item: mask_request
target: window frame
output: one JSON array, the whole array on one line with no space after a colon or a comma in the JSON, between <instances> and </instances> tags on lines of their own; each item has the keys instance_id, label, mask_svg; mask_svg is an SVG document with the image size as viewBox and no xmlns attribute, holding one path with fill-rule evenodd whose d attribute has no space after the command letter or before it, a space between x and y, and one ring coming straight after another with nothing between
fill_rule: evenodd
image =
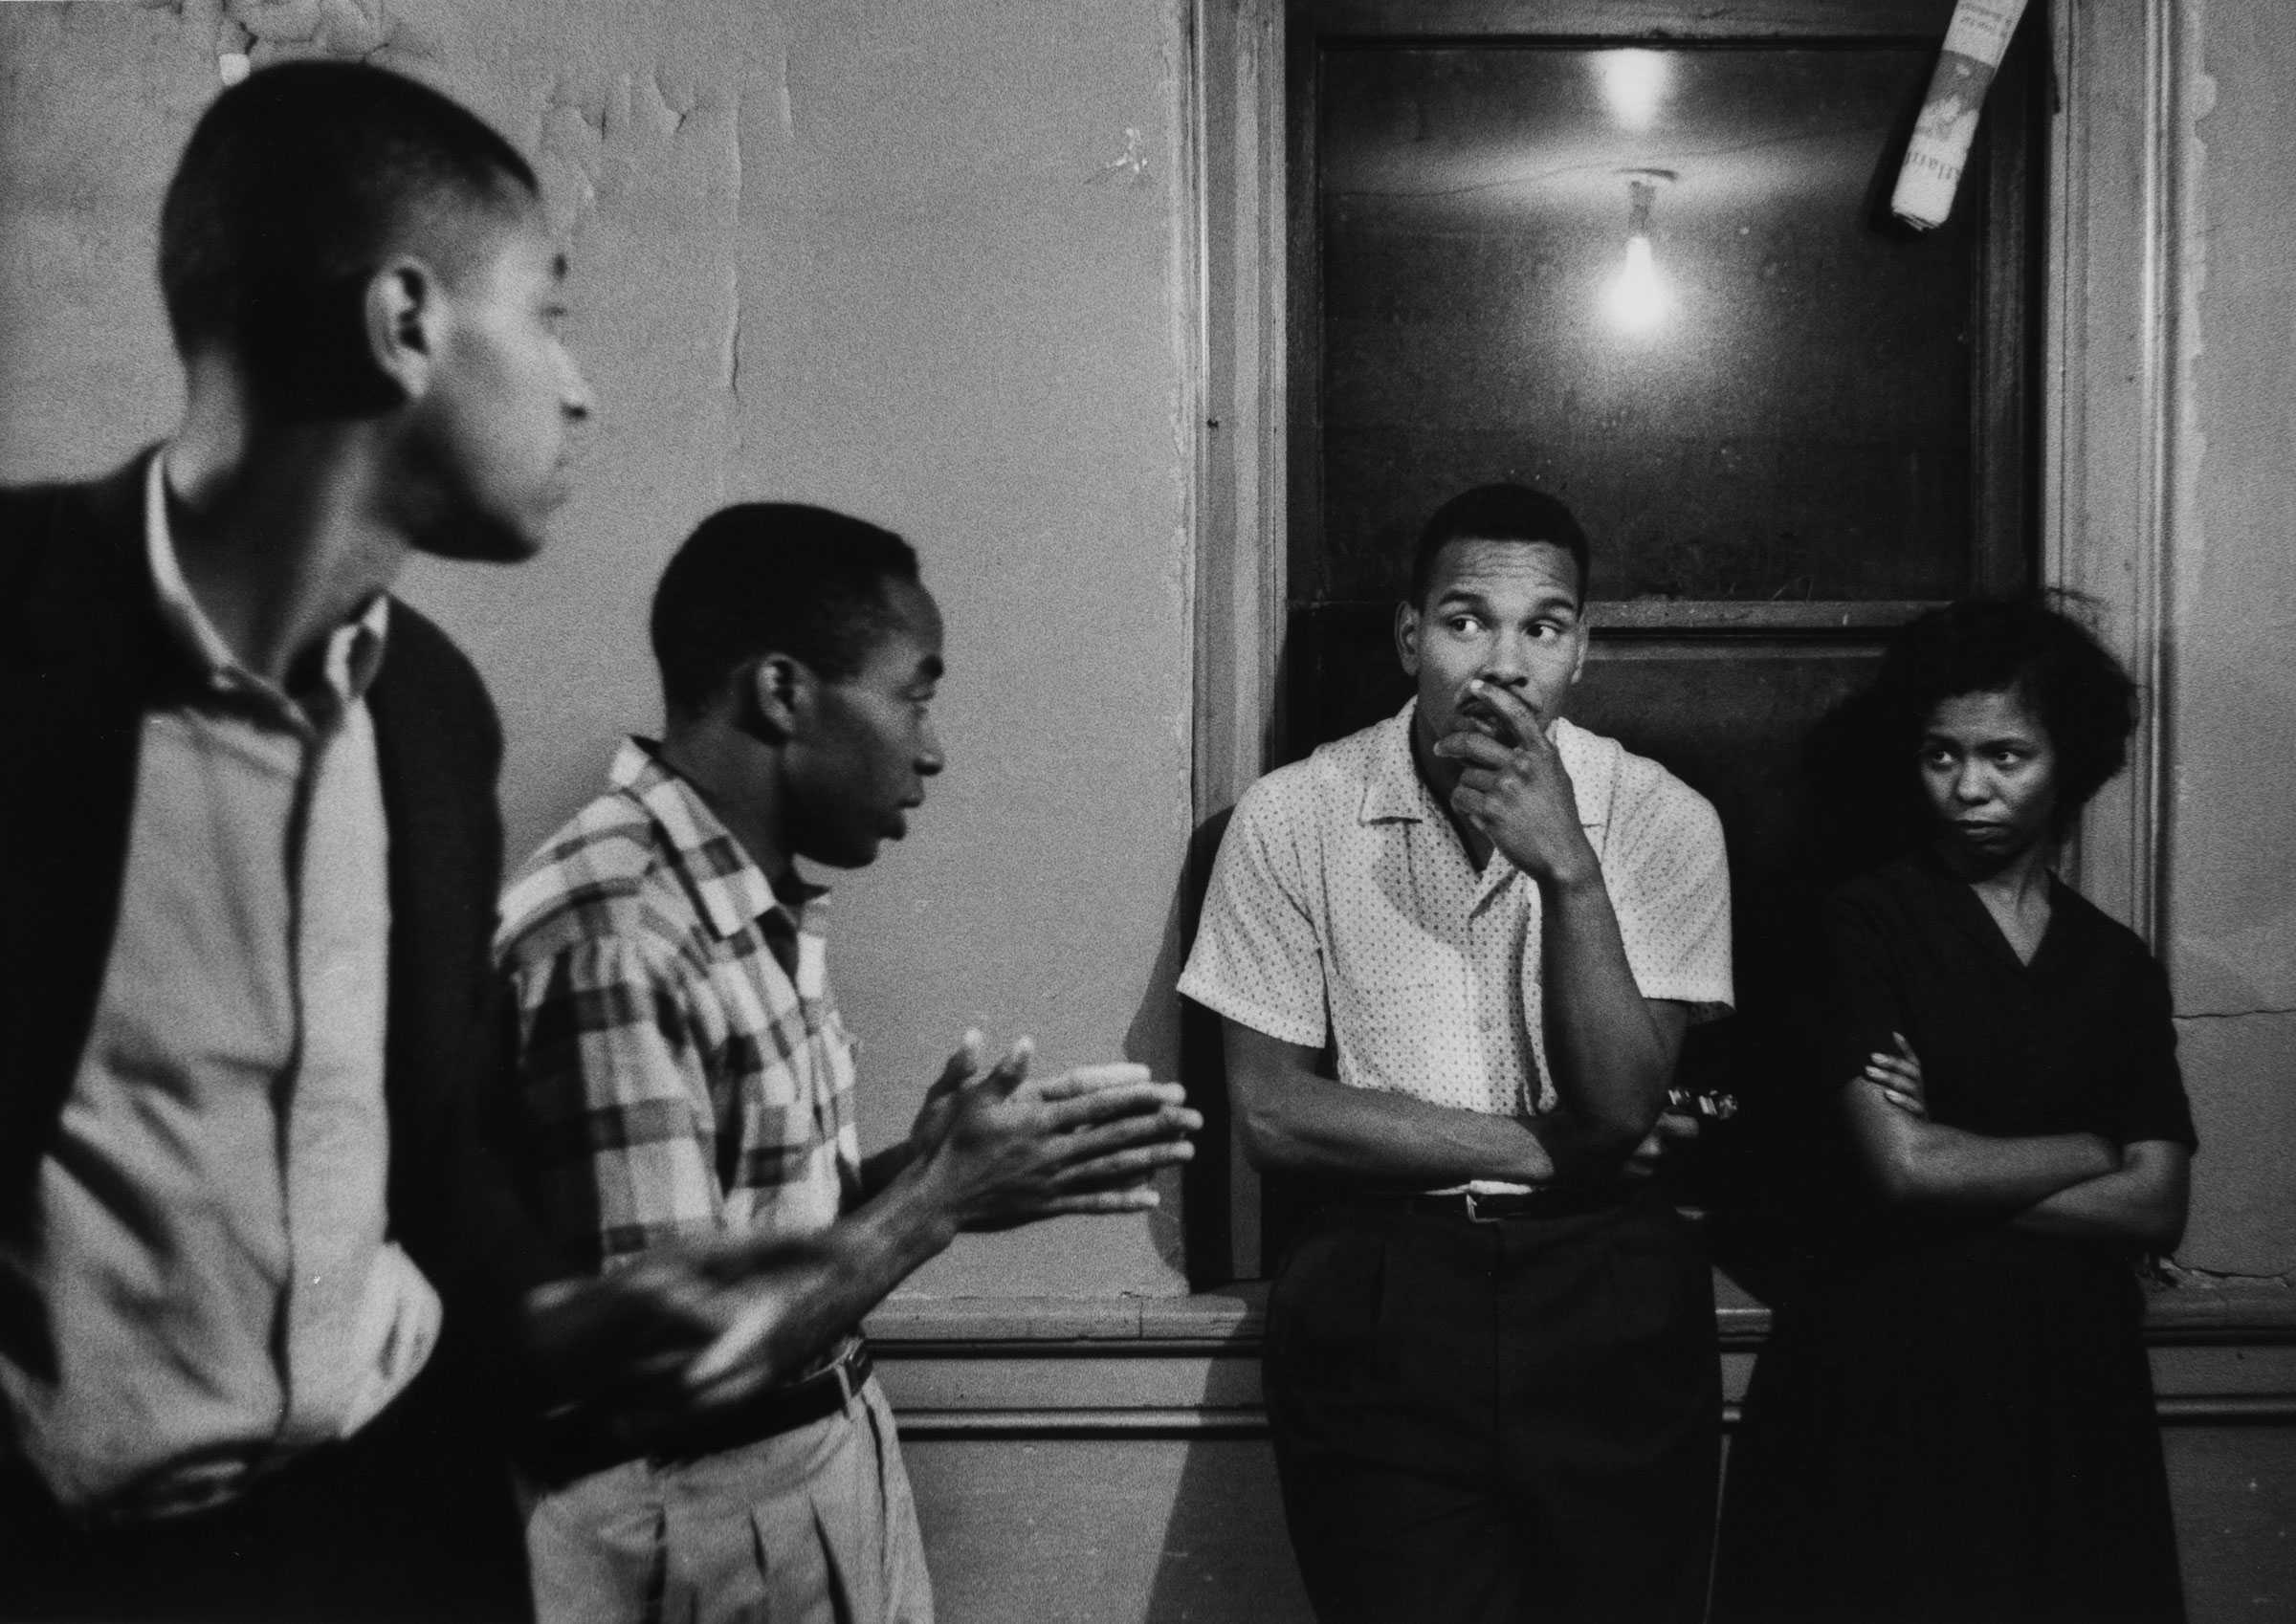
<instances>
[{"instance_id":1,"label":"window frame","mask_svg":"<svg viewBox=\"0 0 2296 1624\"><path fill-rule=\"evenodd\" d=\"M1291 175L1314 173L1319 132L1317 58L1326 51L1388 47L1575 48L1631 46L1916 46L1941 38L1953 0L1869 0L1853 8L1836 0L1773 0L1752 20L1732 13L1681 24L1649 0L1519 0L1510 7L1488 0L1413 0L1404 22L1394 0L1287 0L1286 12L1287 146ZM2027 578L2037 466L2031 427L2038 368L2028 367L2027 292L2036 292L2029 227L2034 211L2031 143L1996 141L1983 200L1965 194L1961 208L1983 208L1982 270L1970 315L1976 344L1968 416L1972 430L1971 583L1976 591L2010 590ZM1877 634L1930 606L1927 602L1860 599L1836 602L1691 601L1600 603L1591 621L1606 636ZM1295 537L1320 530L1322 247L1315 198L1295 197L1288 211L1287 296L1292 313L1287 378L1304 384L1287 420L1289 505ZM2034 119L2027 79L2004 76L1989 95L1985 116L1989 132Z\"/></svg>"},{"instance_id":2,"label":"window frame","mask_svg":"<svg viewBox=\"0 0 2296 1624\"><path fill-rule=\"evenodd\" d=\"M2136 0L2129 5L2034 0L2045 12L2054 100L2045 127L2038 443L2018 452L2035 463L2041 583L2083 592L2095 604L2104 638L2147 695L2127 772L2090 804L2066 867L2091 900L2158 945L2169 754L2162 650L2182 465L2176 428L2186 384L2179 338L2194 291L2192 202L2199 155L2182 64L2197 48L2193 0ZM1195 440L1189 505L1194 533L1193 889L1199 894L1225 811L1273 761L1284 729L1280 676L1292 480L1287 378L1299 302L1292 299L1292 210L1312 206L1287 185L1294 151L1285 86L1303 46L1288 25L1293 0L1191 0L1185 81L1187 199L1183 249L1193 272L1187 387ZM1866 0L1845 20L1840 1L1767 0L1693 11L1650 0L1423 0L1411 33L1427 37L1523 32L1523 13L1536 11L1536 36L1653 39L1942 34L1942 0ZM1207 1099L1213 1117L1190 1196L1191 1272L1202 1284L1258 1273L1260 1183L1235 1145L1221 1102ZM1376 0L1321 0L1323 26L1370 27ZM1183 1056L1191 1080L1220 1075L1201 1035Z\"/></svg>"}]
</instances>

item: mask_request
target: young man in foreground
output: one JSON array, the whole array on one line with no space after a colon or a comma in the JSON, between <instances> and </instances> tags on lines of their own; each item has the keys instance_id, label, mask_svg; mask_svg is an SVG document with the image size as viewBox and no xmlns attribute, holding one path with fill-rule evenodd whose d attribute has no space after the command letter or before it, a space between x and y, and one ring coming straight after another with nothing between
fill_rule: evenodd
<instances>
[{"instance_id":1,"label":"young man in foreground","mask_svg":"<svg viewBox=\"0 0 2296 1624\"><path fill-rule=\"evenodd\" d=\"M855 1133L853 1052L826 978L822 890L799 877L795 860L856 868L898 837L943 761L928 711L943 670L940 618L906 542L873 525L813 507L748 503L705 520L669 564L651 622L668 717L662 741L626 743L600 796L539 851L506 891L497 951L519 1012L520 1134L535 1196L563 1241L607 1271L711 1236L749 1236L780 1248L781 1267L746 1322L687 1372L714 1411L699 1426L608 1403L569 1415L543 1459L527 1528L540 1613L549 1619L930 1620L931 1595L894 1428L856 1328L865 1312L962 1229L1002 1227L1064 1213L1131 1212L1154 1205L1148 1175L1186 1158L1197 1116L1140 1066L1111 1064L1033 1082L1025 1046L985 1071L974 1033L932 1087L906 1141L863 1161Z\"/></svg>"},{"instance_id":2,"label":"young man in foreground","mask_svg":"<svg viewBox=\"0 0 2296 1624\"><path fill-rule=\"evenodd\" d=\"M0 492L0 847L19 856L0 923L0 1618L394 1619L523 1616L528 1596L501 1446L521 1407L678 1368L733 1322L726 1259L668 1258L607 1283L576 1282L517 1204L477 1124L500 1057L487 1019L489 903L499 881L498 731L475 671L437 629L387 592L412 554L509 563L533 554L565 492L565 439L590 396L556 332L563 274L525 160L468 111L412 80L352 63L302 62L264 69L217 98L192 132L162 210L159 274L188 388L177 432L104 480Z\"/></svg>"},{"instance_id":3,"label":"young man in foreground","mask_svg":"<svg viewBox=\"0 0 2296 1624\"><path fill-rule=\"evenodd\" d=\"M1485 486L1446 503L1422 534L1395 641L1418 694L1401 713L1253 785L1225 833L1181 991L1220 1014L1238 1130L1254 1164L1305 1175L1329 1198L1300 1225L1269 1297L1265 1379L1291 1536L1319 1618L1333 1621L1693 1621L1701 1611L1716 1484L1719 1400L1710 1279L1701 1245L1651 1181L1629 1176L1661 1118L1685 1027L1731 1000L1728 886L1720 826L1710 805L1660 766L1559 718L1585 658L1586 538L1561 502L1517 486ZM1336 1052L1336 1081L1318 1064L1327 1041Z\"/></svg>"}]
</instances>

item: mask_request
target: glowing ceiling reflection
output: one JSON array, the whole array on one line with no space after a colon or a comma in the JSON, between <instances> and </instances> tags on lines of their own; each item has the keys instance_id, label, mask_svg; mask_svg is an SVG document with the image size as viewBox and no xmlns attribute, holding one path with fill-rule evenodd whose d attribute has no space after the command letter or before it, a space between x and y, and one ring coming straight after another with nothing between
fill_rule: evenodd
<instances>
[{"instance_id":1,"label":"glowing ceiling reflection","mask_svg":"<svg viewBox=\"0 0 2296 1624\"><path fill-rule=\"evenodd\" d=\"M1595 53L1592 57L1601 82L1603 98L1613 117L1627 130L1645 130L1654 122L1668 85L1671 69L1666 54L1638 48Z\"/></svg>"}]
</instances>

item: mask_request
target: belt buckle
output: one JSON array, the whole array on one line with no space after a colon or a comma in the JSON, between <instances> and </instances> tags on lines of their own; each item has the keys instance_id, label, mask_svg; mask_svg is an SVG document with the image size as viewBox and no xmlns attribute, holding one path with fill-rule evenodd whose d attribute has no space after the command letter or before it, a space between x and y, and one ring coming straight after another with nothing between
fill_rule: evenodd
<instances>
[{"instance_id":1,"label":"belt buckle","mask_svg":"<svg viewBox=\"0 0 2296 1624\"><path fill-rule=\"evenodd\" d=\"M1500 1216L1495 1214L1487 1216L1479 1209L1478 1193L1470 1189L1461 1193L1467 1217L1470 1222L1481 1224L1494 1224L1500 1221Z\"/></svg>"}]
</instances>

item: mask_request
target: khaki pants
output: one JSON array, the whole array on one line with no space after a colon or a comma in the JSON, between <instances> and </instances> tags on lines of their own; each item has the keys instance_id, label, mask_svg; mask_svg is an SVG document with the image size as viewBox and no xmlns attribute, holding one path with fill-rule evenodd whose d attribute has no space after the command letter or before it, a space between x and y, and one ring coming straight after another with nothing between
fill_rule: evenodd
<instances>
[{"instance_id":1,"label":"khaki pants","mask_svg":"<svg viewBox=\"0 0 2296 1624\"><path fill-rule=\"evenodd\" d=\"M539 1624L829 1624L833 1620L931 1624L934 1611L914 1505L889 1406L872 1377L840 1414L756 1443L673 1464L632 1460L528 1499L527 1534Z\"/></svg>"}]
</instances>

